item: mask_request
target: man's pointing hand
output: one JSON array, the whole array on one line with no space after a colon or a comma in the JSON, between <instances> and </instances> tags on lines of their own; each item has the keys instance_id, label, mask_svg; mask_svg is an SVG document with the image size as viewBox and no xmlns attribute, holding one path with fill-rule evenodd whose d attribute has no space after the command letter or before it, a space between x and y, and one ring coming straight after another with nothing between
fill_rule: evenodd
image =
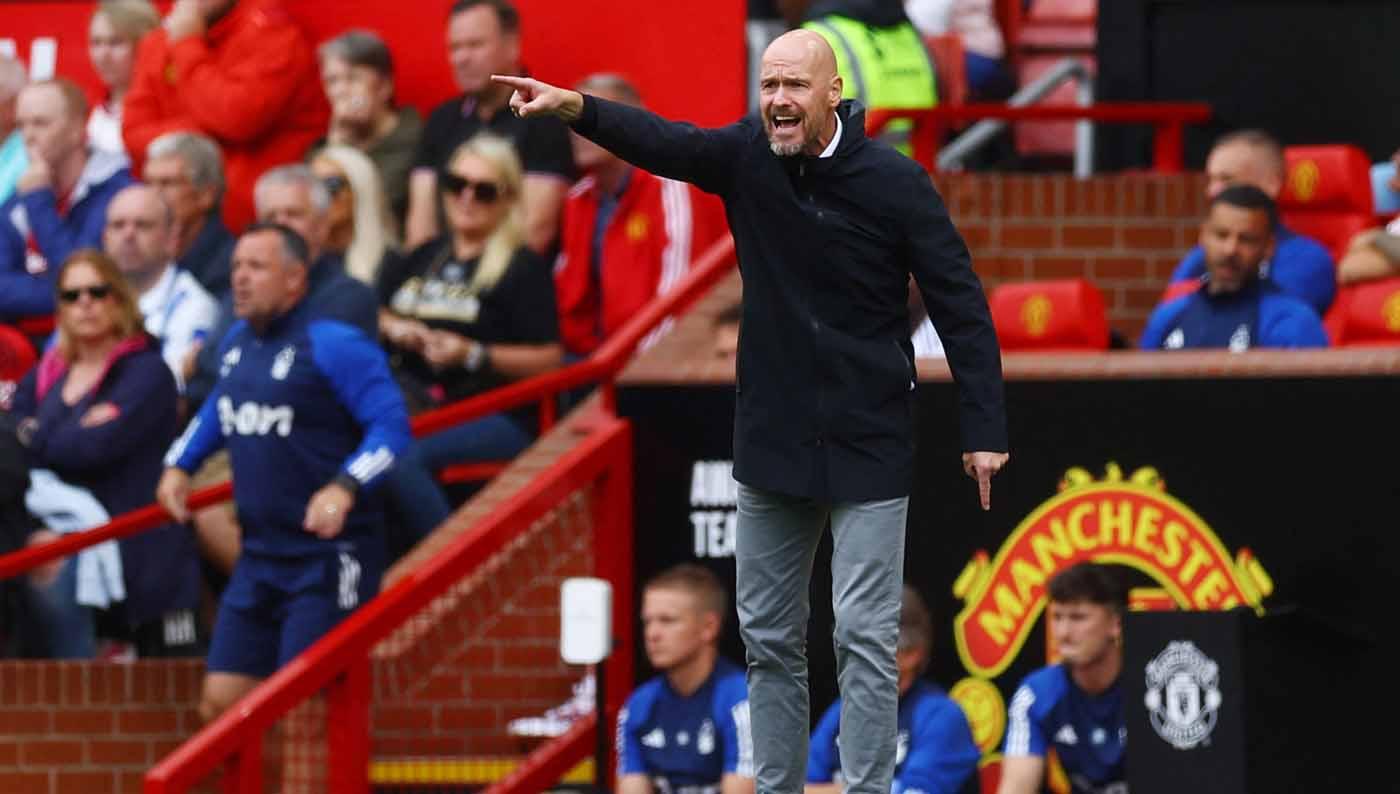
<instances>
[{"instance_id":1,"label":"man's pointing hand","mask_svg":"<svg viewBox=\"0 0 1400 794\"><path fill-rule=\"evenodd\" d=\"M578 92L560 88L531 78L503 75L493 75L491 80L512 87L514 91L509 102L512 113L523 118L539 115L554 115L570 123L581 115L583 107L583 96Z\"/></svg>"}]
</instances>

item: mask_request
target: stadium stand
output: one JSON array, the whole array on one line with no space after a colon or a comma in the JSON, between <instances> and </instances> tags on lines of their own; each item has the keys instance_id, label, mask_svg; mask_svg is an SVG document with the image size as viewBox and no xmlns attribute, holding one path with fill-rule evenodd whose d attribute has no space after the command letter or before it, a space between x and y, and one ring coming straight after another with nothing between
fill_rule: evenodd
<instances>
[{"instance_id":1,"label":"stadium stand","mask_svg":"<svg viewBox=\"0 0 1400 794\"><path fill-rule=\"evenodd\" d=\"M1285 224L1297 232L1316 239L1329 249L1335 262L1342 259L1353 236L1375 224L1375 217L1369 157L1357 146L1345 144L1285 147L1284 154L1287 167L1286 183L1279 199L1280 214Z\"/></svg>"},{"instance_id":2,"label":"stadium stand","mask_svg":"<svg viewBox=\"0 0 1400 794\"><path fill-rule=\"evenodd\" d=\"M990 304L1000 343L1004 352L1027 351L1102 351L1108 349L1110 336L1103 295L1093 283L1083 278L1049 281L1032 281L998 286L990 295Z\"/></svg>"}]
</instances>

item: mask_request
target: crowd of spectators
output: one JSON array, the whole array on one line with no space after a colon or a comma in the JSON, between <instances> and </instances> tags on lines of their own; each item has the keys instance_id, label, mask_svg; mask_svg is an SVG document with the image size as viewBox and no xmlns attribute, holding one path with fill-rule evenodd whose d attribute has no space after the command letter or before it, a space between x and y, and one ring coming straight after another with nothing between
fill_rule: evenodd
<instances>
[{"instance_id":1,"label":"crowd of spectators","mask_svg":"<svg viewBox=\"0 0 1400 794\"><path fill-rule=\"evenodd\" d=\"M94 102L67 77L29 81L19 61L0 55L0 324L52 315L56 330L33 338L40 362L18 386L4 417L0 461L8 478L22 457L34 485L0 488L8 546L49 542L56 532L85 529L152 501L164 453L231 364L219 343L239 320L231 274L235 237L254 221L285 226L305 241L307 311L354 327L381 345L410 412L438 407L588 356L651 300L679 283L691 261L727 232L717 199L689 185L643 172L547 117L518 118L507 109L511 90L488 79L494 73L521 73L520 16L508 0L457 0L445 21L446 56L460 93L435 107L424 122L414 108L398 104L393 57L372 30L345 31L315 47L277 0L177 0L163 19L148 0L103 0L90 22L90 58L104 88ZM1243 130L1218 140L1207 161L1209 211L1197 247L1186 253L1139 343L1145 348L1326 346L1321 320L1342 284L1400 274L1400 223L1358 236L1338 266L1321 244L1282 225L1276 203L1285 180L1282 146L1265 132ZM0 611L8 651L68 658L204 652L208 623L200 611L202 557L206 590L216 591L239 557L242 533L236 510L224 504L195 512L193 536L174 523L36 570L24 588L6 587ZM1004 46L986 2L906 2L907 14L887 3L779 1L784 16L825 36L848 68L867 58L889 59L864 74L898 73L905 85L847 80L846 93L876 105L930 106L937 101L931 64L918 36L952 31L964 37L973 89L1002 94ZM539 433L534 407L484 417L414 441L387 475L386 493L402 548L446 520L453 502L435 475L448 464L511 459ZM578 90L639 107L644 99L624 75L595 73ZM912 289L910 334L920 355L940 355L938 338ZM926 627L914 626L906 693L933 698L912 680L927 662ZM193 480L203 486L229 478L227 456L211 455ZM653 588L707 597L709 585L681 575ZM720 354L737 349L737 314L722 316ZM832 781L831 747L814 756L814 784ZM633 746L638 758L653 755L640 722ZM717 662L705 651L702 677L708 679ZM103 651L99 635L122 640Z\"/></svg>"}]
</instances>

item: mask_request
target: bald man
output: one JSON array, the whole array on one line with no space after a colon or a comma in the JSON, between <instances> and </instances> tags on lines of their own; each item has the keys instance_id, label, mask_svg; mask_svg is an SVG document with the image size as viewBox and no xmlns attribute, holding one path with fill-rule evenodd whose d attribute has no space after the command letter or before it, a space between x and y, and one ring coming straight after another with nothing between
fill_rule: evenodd
<instances>
[{"instance_id":1,"label":"bald man","mask_svg":"<svg viewBox=\"0 0 1400 794\"><path fill-rule=\"evenodd\" d=\"M0 205L0 323L27 316L51 314L54 310L53 279L59 266L75 249L100 246L108 201L131 181L124 155L87 150L86 140L87 102L82 90L72 82L61 78L30 83L19 93L16 117L27 155L27 167L18 180L15 194Z\"/></svg>"},{"instance_id":2,"label":"bald man","mask_svg":"<svg viewBox=\"0 0 1400 794\"><path fill-rule=\"evenodd\" d=\"M1245 185L1257 187L1276 202L1285 184L1286 168L1282 146L1274 137L1260 130L1241 130L1223 136L1213 146L1206 163L1207 186L1206 198L1211 201L1227 187ZM1260 277L1273 283L1286 293L1307 303L1321 316L1327 312L1335 297L1337 276L1332 254L1315 239L1296 233L1280 223L1274 229L1275 251L1260 267ZM1195 290L1208 279L1205 250L1199 244L1191 249L1172 275L1163 303Z\"/></svg>"},{"instance_id":3,"label":"bald man","mask_svg":"<svg viewBox=\"0 0 1400 794\"><path fill-rule=\"evenodd\" d=\"M864 108L844 100L832 50L818 34L798 29L775 39L760 61L760 114L716 130L670 122L637 108L518 77L496 77L515 89L510 107L522 117L550 114L563 118L579 133L645 170L694 184L721 197L726 207L744 281L741 336L737 358L734 476L739 482L736 604L746 649L758 793L795 794L803 789L810 728L806 654L809 576L819 539L829 522L832 532L836 654L843 707L841 761L848 791L889 794L896 753L898 687L895 656L901 596L905 523L913 475L914 366L908 330L907 279L914 274L958 384L964 468L978 483L983 509L990 505L990 479L1008 459L999 348L981 285L971 269L968 251L927 175L915 162L864 135Z\"/></svg>"},{"instance_id":4,"label":"bald man","mask_svg":"<svg viewBox=\"0 0 1400 794\"><path fill-rule=\"evenodd\" d=\"M143 316L146 330L161 343L162 355L171 370L182 393L186 381L193 370L195 354L205 340L219 317L219 305L191 274L178 268L174 261L177 242L173 211L153 186L139 184L129 186L118 192L108 207L103 237L103 249L111 256L138 296L138 306Z\"/></svg>"}]
</instances>

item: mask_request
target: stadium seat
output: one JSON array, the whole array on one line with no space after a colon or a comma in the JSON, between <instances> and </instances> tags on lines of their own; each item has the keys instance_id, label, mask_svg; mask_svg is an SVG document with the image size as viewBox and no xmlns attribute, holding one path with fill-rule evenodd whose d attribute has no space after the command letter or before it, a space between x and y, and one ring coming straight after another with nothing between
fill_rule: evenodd
<instances>
[{"instance_id":1,"label":"stadium seat","mask_svg":"<svg viewBox=\"0 0 1400 794\"><path fill-rule=\"evenodd\" d=\"M968 90L966 76L965 53L961 38L956 33L923 37L924 41L934 65L937 85L938 103L942 106L956 106L965 104Z\"/></svg>"},{"instance_id":2,"label":"stadium seat","mask_svg":"<svg viewBox=\"0 0 1400 794\"><path fill-rule=\"evenodd\" d=\"M1375 218L1369 159L1364 151L1352 144L1292 146L1285 148L1287 179L1278 203L1283 222L1293 230L1316 239L1327 247L1337 262L1343 256L1352 237L1359 232L1375 226Z\"/></svg>"},{"instance_id":3,"label":"stadium seat","mask_svg":"<svg viewBox=\"0 0 1400 794\"><path fill-rule=\"evenodd\" d=\"M1098 0L1033 0L1021 21L1019 35L1016 44L1020 49L1062 52L1091 52L1095 49Z\"/></svg>"},{"instance_id":4,"label":"stadium seat","mask_svg":"<svg viewBox=\"0 0 1400 794\"><path fill-rule=\"evenodd\" d=\"M23 333L12 326L0 325L0 382L18 382L31 369L37 360L37 352Z\"/></svg>"},{"instance_id":5,"label":"stadium seat","mask_svg":"<svg viewBox=\"0 0 1400 794\"><path fill-rule=\"evenodd\" d=\"M1079 351L1106 350L1109 345L1109 331L1103 297L1098 288L1085 278L1063 280L1027 282L1001 285L993 290L990 300L990 307L1000 343L1003 351Z\"/></svg>"},{"instance_id":6,"label":"stadium seat","mask_svg":"<svg viewBox=\"0 0 1400 794\"><path fill-rule=\"evenodd\" d=\"M1325 324L1333 345L1343 347L1400 346L1400 276L1356 284L1340 288L1332 310L1328 314Z\"/></svg>"}]
</instances>

